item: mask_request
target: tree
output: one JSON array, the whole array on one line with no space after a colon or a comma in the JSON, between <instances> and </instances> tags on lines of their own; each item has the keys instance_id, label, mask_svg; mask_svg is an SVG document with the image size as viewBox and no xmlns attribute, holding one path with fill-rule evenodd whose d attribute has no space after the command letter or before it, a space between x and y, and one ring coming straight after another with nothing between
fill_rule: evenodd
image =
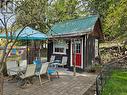
<instances>
[{"instance_id":1,"label":"tree","mask_svg":"<svg viewBox=\"0 0 127 95\"><path fill-rule=\"evenodd\" d=\"M104 28L105 34L108 34L110 38L111 37L115 39L118 37L119 37L123 34L125 34L127 28L126 24L127 24L126 18L127 20L127 11L126 7L127 3L127 0L121 0L118 2L116 2L113 4L112 5L107 11L107 15L104 20L104 24L105 30Z\"/></svg>"},{"instance_id":2,"label":"tree","mask_svg":"<svg viewBox=\"0 0 127 95\"><path fill-rule=\"evenodd\" d=\"M18 7L21 8L26 11L23 12L25 13L18 13L17 17L18 21L16 22L22 23L20 24L25 25L26 23L34 21L38 21L39 23L38 22L37 26L40 31L47 32L52 25L53 24L57 22L58 22L70 19L76 18L80 16L83 16L87 14L88 13L84 11L86 3L85 4L83 0L35 0L37 1L31 0L25 0L20 4L22 5ZM24 19L25 18L24 20L18 19L18 17L19 19L21 15ZM34 25L32 25L32 27L37 27Z\"/></svg>"},{"instance_id":3,"label":"tree","mask_svg":"<svg viewBox=\"0 0 127 95\"><path fill-rule=\"evenodd\" d=\"M4 83L3 78L4 80L3 75L4 74L6 74L6 65L5 65L8 55L17 41L17 39L20 34L25 28L26 26L30 26L34 24L35 25L37 24L37 20L36 22L29 22L23 26L19 23L17 23L16 17L17 13L24 12L24 10L20 8L19 10L18 6L13 7L12 5L10 8L10 4L16 5L15 4L17 3L15 2L7 2L5 1L4 7L3 5L0 9L1 13L0 14L0 19L1 33L5 33L6 37L6 40L5 38L2 45L3 47L3 51L1 56L0 65L0 95L3 95L3 81ZM15 40L11 39L9 36L10 34L11 38L14 34L14 30L15 32L20 26L20 28L23 27L21 31L20 31ZM17 9L18 7L18 10L15 10L15 8ZM24 18L20 18L18 19L22 19ZM5 9L8 8L10 9ZM10 11L7 11L8 10ZM8 48L9 47L11 48Z\"/></svg>"},{"instance_id":4,"label":"tree","mask_svg":"<svg viewBox=\"0 0 127 95\"><path fill-rule=\"evenodd\" d=\"M31 24L31 27L35 28L36 26L40 31L41 29L41 31L46 29L46 17L45 13L46 15L47 0L35 0L37 1L33 0L23 0L25 1L21 1L21 5L17 7L17 15L16 14L17 23L22 25L23 26L24 26L29 23L38 22L35 24ZM24 10L19 12L18 10L21 10L21 9Z\"/></svg>"},{"instance_id":5,"label":"tree","mask_svg":"<svg viewBox=\"0 0 127 95\"><path fill-rule=\"evenodd\" d=\"M102 28L106 38L108 39L106 40L111 40L116 39L122 35L123 34L125 34L127 26L126 27L127 21L126 22L127 16L127 11L126 7L127 3L127 0L87 0L89 4L90 13L97 14L99 14L102 20L102 24L103 28Z\"/></svg>"}]
</instances>

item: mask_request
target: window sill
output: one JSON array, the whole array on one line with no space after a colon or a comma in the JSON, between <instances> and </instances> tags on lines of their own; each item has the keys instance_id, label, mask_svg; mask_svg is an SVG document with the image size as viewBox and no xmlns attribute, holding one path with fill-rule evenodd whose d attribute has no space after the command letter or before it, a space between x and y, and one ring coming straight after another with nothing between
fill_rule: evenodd
<instances>
[{"instance_id":1,"label":"window sill","mask_svg":"<svg viewBox=\"0 0 127 95\"><path fill-rule=\"evenodd\" d=\"M57 54L66 55L66 53L54 52L53 53L53 54Z\"/></svg>"}]
</instances>

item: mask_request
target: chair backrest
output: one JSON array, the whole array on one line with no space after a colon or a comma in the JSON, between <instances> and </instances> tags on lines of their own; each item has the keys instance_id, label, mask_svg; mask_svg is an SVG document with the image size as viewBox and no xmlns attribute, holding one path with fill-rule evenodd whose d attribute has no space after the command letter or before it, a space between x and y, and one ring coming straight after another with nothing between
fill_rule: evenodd
<instances>
[{"instance_id":1,"label":"chair backrest","mask_svg":"<svg viewBox=\"0 0 127 95\"><path fill-rule=\"evenodd\" d=\"M20 60L19 62L19 66L27 67L27 60Z\"/></svg>"},{"instance_id":2,"label":"chair backrest","mask_svg":"<svg viewBox=\"0 0 127 95\"><path fill-rule=\"evenodd\" d=\"M48 69L49 62L45 62L47 63L42 63L42 65L40 71L40 76L42 74L46 74Z\"/></svg>"},{"instance_id":3,"label":"chair backrest","mask_svg":"<svg viewBox=\"0 0 127 95\"><path fill-rule=\"evenodd\" d=\"M36 66L35 64L32 64L28 65L26 70L25 77L29 77L34 75L35 74L35 70Z\"/></svg>"},{"instance_id":4,"label":"chair backrest","mask_svg":"<svg viewBox=\"0 0 127 95\"><path fill-rule=\"evenodd\" d=\"M11 54L15 55L16 53L16 48L13 48L11 52Z\"/></svg>"},{"instance_id":5,"label":"chair backrest","mask_svg":"<svg viewBox=\"0 0 127 95\"><path fill-rule=\"evenodd\" d=\"M40 64L36 64L36 67L35 72L40 72L40 71L42 64L41 62Z\"/></svg>"},{"instance_id":6,"label":"chair backrest","mask_svg":"<svg viewBox=\"0 0 127 95\"><path fill-rule=\"evenodd\" d=\"M53 55L51 55L50 62L54 62L55 58L55 56Z\"/></svg>"},{"instance_id":7,"label":"chair backrest","mask_svg":"<svg viewBox=\"0 0 127 95\"><path fill-rule=\"evenodd\" d=\"M67 63L67 57L65 55L62 59L62 64L66 65Z\"/></svg>"},{"instance_id":8,"label":"chair backrest","mask_svg":"<svg viewBox=\"0 0 127 95\"><path fill-rule=\"evenodd\" d=\"M7 69L14 68L14 67L18 67L18 65L16 61L7 61L6 63Z\"/></svg>"},{"instance_id":9,"label":"chair backrest","mask_svg":"<svg viewBox=\"0 0 127 95\"><path fill-rule=\"evenodd\" d=\"M18 65L16 61L7 61L6 64L7 70L7 74L10 75L16 75L18 73L10 71L9 69L18 67Z\"/></svg>"}]
</instances>

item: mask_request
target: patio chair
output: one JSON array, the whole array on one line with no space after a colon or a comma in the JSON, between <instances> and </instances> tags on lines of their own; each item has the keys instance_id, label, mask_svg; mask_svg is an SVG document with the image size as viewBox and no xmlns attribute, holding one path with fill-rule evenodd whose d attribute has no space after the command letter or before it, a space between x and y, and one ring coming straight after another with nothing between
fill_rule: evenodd
<instances>
[{"instance_id":1,"label":"patio chair","mask_svg":"<svg viewBox=\"0 0 127 95\"><path fill-rule=\"evenodd\" d=\"M22 75L18 76L22 79L20 80L24 83L21 85L26 85L28 82L28 84L32 84L31 77L33 77L35 75L35 71L36 65L35 64L31 64L27 66L25 74L22 73Z\"/></svg>"},{"instance_id":2,"label":"patio chair","mask_svg":"<svg viewBox=\"0 0 127 95\"><path fill-rule=\"evenodd\" d=\"M33 64L36 64L36 67L35 72L39 72L41 68L42 63L40 59L37 59L33 61Z\"/></svg>"},{"instance_id":3,"label":"patio chair","mask_svg":"<svg viewBox=\"0 0 127 95\"><path fill-rule=\"evenodd\" d=\"M54 62L55 58L55 55L51 55L50 62Z\"/></svg>"},{"instance_id":4,"label":"patio chair","mask_svg":"<svg viewBox=\"0 0 127 95\"><path fill-rule=\"evenodd\" d=\"M23 67L23 69L27 67L27 60L20 60L19 62L19 66Z\"/></svg>"},{"instance_id":5,"label":"patio chair","mask_svg":"<svg viewBox=\"0 0 127 95\"><path fill-rule=\"evenodd\" d=\"M48 68L49 62L45 62L47 63L42 63L42 65L40 71L41 72L36 72L35 75L39 77L40 83L41 84L42 84L41 75L45 75L44 74L48 76L48 81L50 81L50 78L47 72ZM46 81L42 83L48 82Z\"/></svg>"},{"instance_id":6,"label":"patio chair","mask_svg":"<svg viewBox=\"0 0 127 95\"><path fill-rule=\"evenodd\" d=\"M55 60L55 55L51 55L50 61L50 65L48 66L53 67L54 65L53 64Z\"/></svg>"},{"instance_id":7,"label":"patio chair","mask_svg":"<svg viewBox=\"0 0 127 95\"><path fill-rule=\"evenodd\" d=\"M65 55L62 59L62 62L59 64L57 65L60 66L65 67L63 66L67 65L67 57Z\"/></svg>"},{"instance_id":8,"label":"patio chair","mask_svg":"<svg viewBox=\"0 0 127 95\"><path fill-rule=\"evenodd\" d=\"M53 69L48 69L48 71L47 72L51 80L51 76L54 75L58 77L56 78L59 78L59 74L57 70Z\"/></svg>"},{"instance_id":9,"label":"patio chair","mask_svg":"<svg viewBox=\"0 0 127 95\"><path fill-rule=\"evenodd\" d=\"M58 68L58 64L61 64L61 60L56 60L52 63L52 67Z\"/></svg>"},{"instance_id":10,"label":"patio chair","mask_svg":"<svg viewBox=\"0 0 127 95\"><path fill-rule=\"evenodd\" d=\"M15 68L19 66L18 65L16 61L8 61L6 62L7 70L7 74L10 76L17 75L17 73L10 70L11 68Z\"/></svg>"}]
</instances>

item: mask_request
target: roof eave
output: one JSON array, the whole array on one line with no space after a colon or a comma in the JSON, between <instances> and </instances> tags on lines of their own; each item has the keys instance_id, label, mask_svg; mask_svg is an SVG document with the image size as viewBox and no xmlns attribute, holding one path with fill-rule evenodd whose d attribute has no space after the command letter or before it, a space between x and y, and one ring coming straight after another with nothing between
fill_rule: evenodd
<instances>
[{"instance_id":1,"label":"roof eave","mask_svg":"<svg viewBox=\"0 0 127 95\"><path fill-rule=\"evenodd\" d=\"M71 33L67 34L63 34L57 35L48 36L49 40L51 38L56 38L65 37L69 37L80 36L84 35L89 34L93 31L92 30L88 30L90 31L84 32L73 33L69 34Z\"/></svg>"}]
</instances>

